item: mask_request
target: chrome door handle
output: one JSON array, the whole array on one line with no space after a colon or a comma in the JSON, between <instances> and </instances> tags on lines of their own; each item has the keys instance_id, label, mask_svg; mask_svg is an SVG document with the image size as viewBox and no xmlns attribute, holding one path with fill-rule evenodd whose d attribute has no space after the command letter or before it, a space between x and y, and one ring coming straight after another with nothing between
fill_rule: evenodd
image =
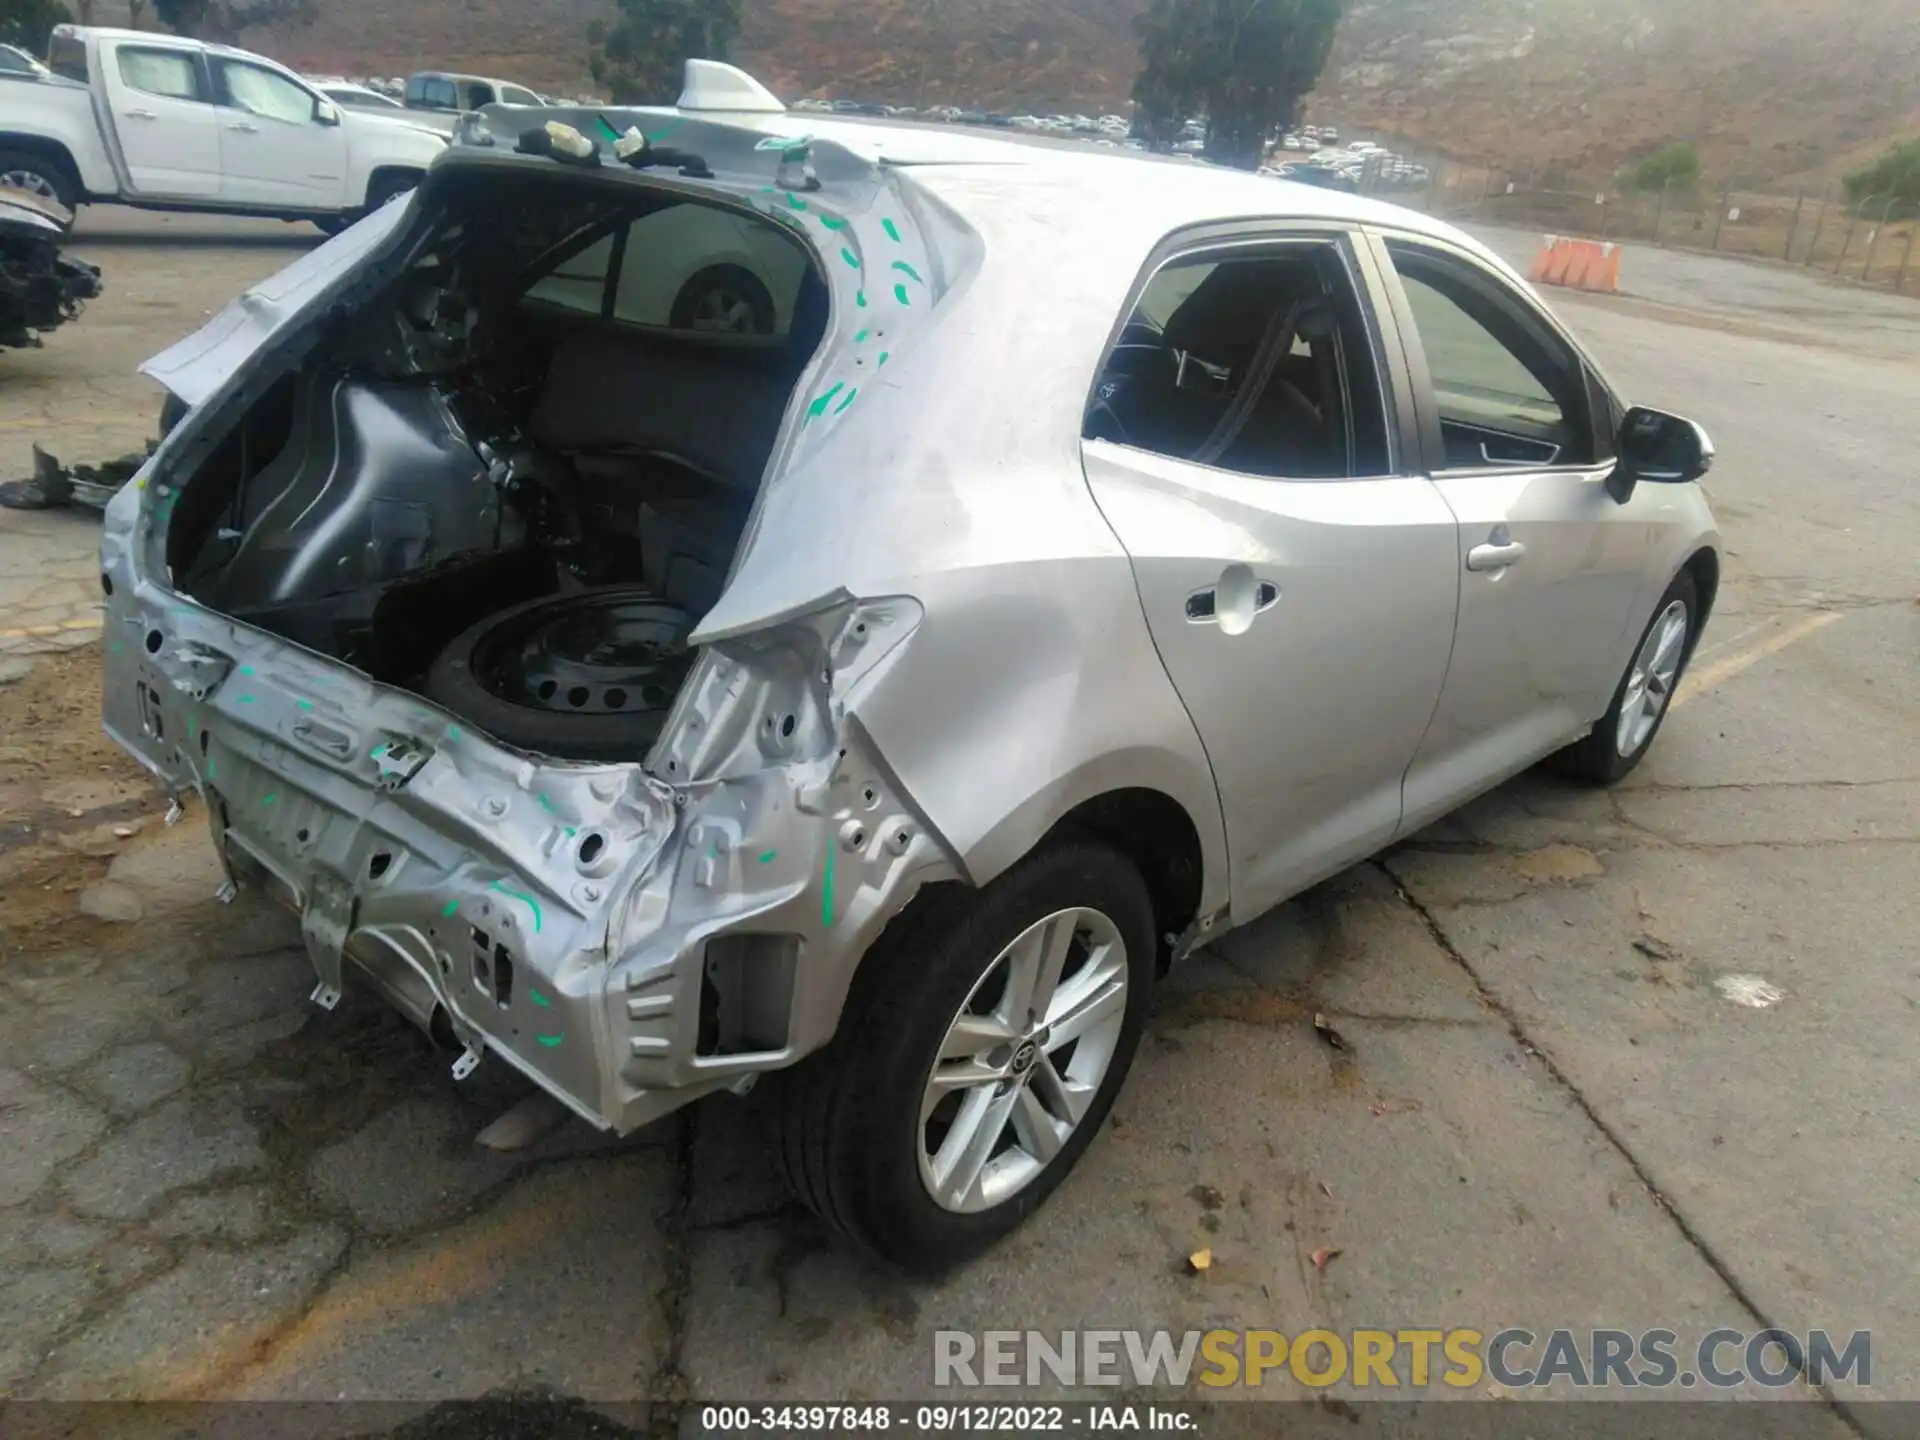
<instances>
[{"instance_id":1,"label":"chrome door handle","mask_svg":"<svg viewBox=\"0 0 1920 1440\"><path fill-rule=\"evenodd\" d=\"M250 133L258 133L258 127L250 122L242 121L228 122L227 128L231 131Z\"/></svg>"},{"instance_id":2,"label":"chrome door handle","mask_svg":"<svg viewBox=\"0 0 1920 1440\"><path fill-rule=\"evenodd\" d=\"M1499 571L1518 563L1525 556L1526 548L1523 543L1513 542L1501 544L1485 544L1474 547L1467 552L1466 569L1475 572Z\"/></svg>"},{"instance_id":3,"label":"chrome door handle","mask_svg":"<svg viewBox=\"0 0 1920 1440\"><path fill-rule=\"evenodd\" d=\"M134 108L123 112L127 118L147 120L154 120L158 118L157 113L145 108Z\"/></svg>"}]
</instances>

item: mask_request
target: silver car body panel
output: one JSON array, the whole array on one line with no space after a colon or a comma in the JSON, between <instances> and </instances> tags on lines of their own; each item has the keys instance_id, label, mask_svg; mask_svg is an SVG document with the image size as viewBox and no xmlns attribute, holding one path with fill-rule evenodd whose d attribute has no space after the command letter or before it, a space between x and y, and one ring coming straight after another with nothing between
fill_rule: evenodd
<instances>
[{"instance_id":1,"label":"silver car body panel","mask_svg":"<svg viewBox=\"0 0 1920 1440\"><path fill-rule=\"evenodd\" d=\"M142 367L196 409L107 511L107 729L176 792L199 791L234 877L266 879L300 915L325 1003L352 968L416 1020L518 1067L591 1121L626 1131L697 1095L791 1063L831 1039L857 966L888 921L928 882L990 883L1082 804L1120 791L1155 791L1186 813L1198 848L1199 892L1185 943L1223 918L1242 921L1405 828L1400 779L1443 695L1460 583L1456 508L1522 517L1528 496L1448 497L1417 474L1292 487L1216 473L1081 439L1083 407L1142 268L1171 235L1226 219L1415 227L1507 269L1453 230L1369 201L1205 168L771 114L723 127L670 111L552 111L575 125L638 126L673 145L752 143L766 171L644 182L762 211L807 240L832 286L831 326L793 398L723 594L693 635L701 656L646 764L578 764L510 750L429 702L196 604L173 590L163 559L167 521L194 460L330 307L354 304L366 275L400 251L434 190L388 207L239 298L200 332ZM1177 621L1179 596L1233 568L1275 567L1286 603L1236 637L1192 634ZM1695 486L1652 497L1634 603L1643 612L1679 564L1713 535ZM751 977L760 1046L715 1054L700 1041L703 984L724 967ZM782 186L805 133L820 190ZM1581 691L1592 723L1625 656ZM1305 686L1296 731L1277 735L1274 709ZM378 421L392 413L359 392L350 401ZM436 171L480 162L457 145ZM552 165L498 153L485 163Z\"/></svg>"}]
</instances>

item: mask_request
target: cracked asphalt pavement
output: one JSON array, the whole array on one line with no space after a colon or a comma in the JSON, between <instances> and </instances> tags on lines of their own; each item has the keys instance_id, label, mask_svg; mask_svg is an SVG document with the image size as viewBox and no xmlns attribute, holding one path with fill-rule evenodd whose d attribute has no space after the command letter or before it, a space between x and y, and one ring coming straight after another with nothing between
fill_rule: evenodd
<instances>
[{"instance_id":1,"label":"cracked asphalt pavement","mask_svg":"<svg viewBox=\"0 0 1920 1440\"><path fill-rule=\"evenodd\" d=\"M413 1410L494 1391L540 1396L496 1433L617 1433L593 1408L652 1401L655 1432L691 1425L689 1399L926 1398L936 1330L1405 1325L1872 1331L1872 1391L1788 1389L1843 1432L1894 1433L1867 1397L1920 1400L1920 1307L1906 1273L1920 1244L1920 1135L1905 1113L1920 1003L1920 498L1920 307L1872 306L1783 268L1666 254L1647 258L1648 295L1559 302L1629 394L1701 418L1722 448L1710 487L1728 547L1719 608L1652 758L1617 792L1595 794L1532 773L1200 952L1164 983L1138 1063L1103 1137L1043 1211L996 1253L939 1283L907 1282L837 1245L779 1192L753 1101L713 1100L621 1141L569 1121L510 1154L477 1147L474 1135L525 1093L496 1065L456 1084L441 1053L369 997L321 1013L292 921L247 897L223 908L200 815L164 827L161 798L96 732L98 665L89 630L95 521L81 515L0 516L0 627L13 641L0 684L0 1397L391 1401ZM159 398L131 367L309 242L298 227L89 214L78 251L105 266L107 295L39 351L0 355L0 469L22 473L32 439L84 461L133 449L150 430ZM1215 1264L1197 1276L1182 1262L1204 1244Z\"/></svg>"}]
</instances>

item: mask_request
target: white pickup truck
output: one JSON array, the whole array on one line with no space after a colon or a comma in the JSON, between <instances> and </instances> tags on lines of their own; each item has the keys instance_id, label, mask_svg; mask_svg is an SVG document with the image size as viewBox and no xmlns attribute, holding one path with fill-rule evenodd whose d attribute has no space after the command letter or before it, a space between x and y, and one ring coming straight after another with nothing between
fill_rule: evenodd
<instances>
[{"instance_id":1,"label":"white pickup truck","mask_svg":"<svg viewBox=\"0 0 1920 1440\"><path fill-rule=\"evenodd\" d=\"M309 220L331 233L414 186L447 143L446 135L410 119L340 108L286 67L245 51L156 33L63 25L51 32L48 77L0 86L0 182L32 191L72 209L90 202L160 210L217 212Z\"/></svg>"}]
</instances>

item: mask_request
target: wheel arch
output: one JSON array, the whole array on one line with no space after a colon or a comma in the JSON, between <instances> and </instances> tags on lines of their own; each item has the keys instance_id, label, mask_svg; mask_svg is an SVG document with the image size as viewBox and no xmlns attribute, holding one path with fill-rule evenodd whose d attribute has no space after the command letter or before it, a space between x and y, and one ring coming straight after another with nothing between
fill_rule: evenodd
<instances>
[{"instance_id":1,"label":"wheel arch","mask_svg":"<svg viewBox=\"0 0 1920 1440\"><path fill-rule=\"evenodd\" d=\"M1684 563L1680 569L1691 574L1695 584L1700 606L1699 622L1695 627L1695 638L1702 631L1712 612L1720 577L1720 560L1717 552L1712 546L1703 546L1692 554Z\"/></svg>"},{"instance_id":2,"label":"wheel arch","mask_svg":"<svg viewBox=\"0 0 1920 1440\"><path fill-rule=\"evenodd\" d=\"M389 181L406 181L408 188L416 187L425 179L426 171L424 167L404 164L385 164L376 167L369 172L362 200L364 206L372 208L374 195Z\"/></svg>"},{"instance_id":3,"label":"wheel arch","mask_svg":"<svg viewBox=\"0 0 1920 1440\"><path fill-rule=\"evenodd\" d=\"M64 177L72 186L76 197L85 196L86 188L76 159L66 144L55 138L27 133L0 131L0 151L11 150L42 157L60 168Z\"/></svg>"},{"instance_id":4,"label":"wheel arch","mask_svg":"<svg viewBox=\"0 0 1920 1440\"><path fill-rule=\"evenodd\" d=\"M1163 791L1143 786L1110 791L1081 802L1065 815L1041 838L1036 850L1072 838L1096 838L1122 853L1141 874L1153 905L1159 969L1163 973L1170 966L1177 941L1200 916L1205 877L1205 857L1197 825L1181 803Z\"/></svg>"}]
</instances>

